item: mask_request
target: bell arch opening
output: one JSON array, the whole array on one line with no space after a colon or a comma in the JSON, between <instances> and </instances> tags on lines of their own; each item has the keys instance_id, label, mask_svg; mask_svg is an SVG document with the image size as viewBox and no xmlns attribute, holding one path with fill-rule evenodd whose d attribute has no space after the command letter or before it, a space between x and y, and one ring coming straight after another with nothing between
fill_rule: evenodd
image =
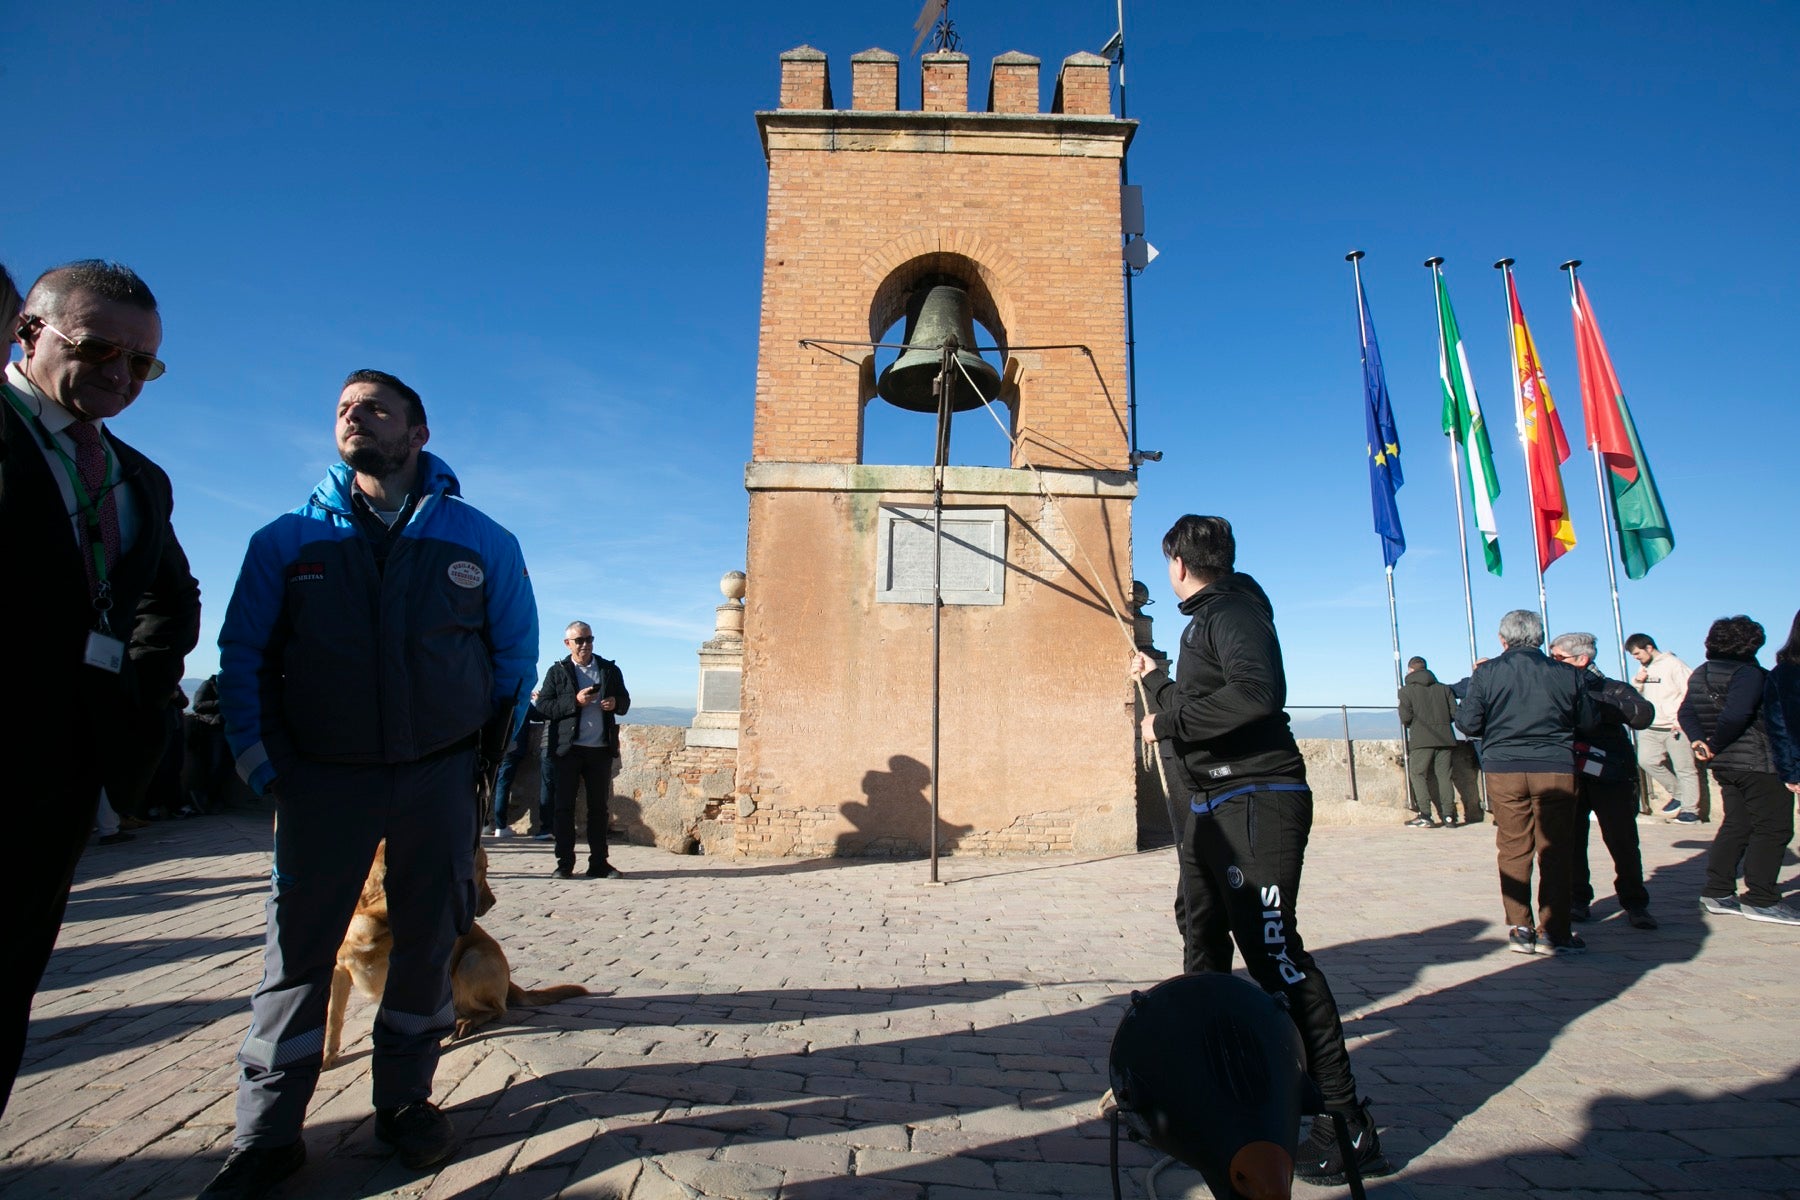
<instances>
[{"instance_id":1,"label":"bell arch opening","mask_svg":"<svg viewBox=\"0 0 1800 1200\"><path fill-rule=\"evenodd\" d=\"M959 254L937 253L917 257L893 269L870 298L870 339L911 349L877 349L864 364L859 462L866 464L929 465L936 460L937 419L931 385L940 370L942 338L952 332L962 344L947 459L950 465L1012 467L1017 405L1016 389L1005 379L1006 339L1001 303L993 290L991 274L980 263Z\"/></svg>"}]
</instances>

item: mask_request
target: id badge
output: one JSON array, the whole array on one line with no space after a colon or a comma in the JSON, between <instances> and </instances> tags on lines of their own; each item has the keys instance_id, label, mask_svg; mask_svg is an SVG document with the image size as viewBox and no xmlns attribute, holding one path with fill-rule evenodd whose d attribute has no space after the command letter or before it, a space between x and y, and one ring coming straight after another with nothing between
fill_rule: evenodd
<instances>
[{"instance_id":1,"label":"id badge","mask_svg":"<svg viewBox=\"0 0 1800 1200\"><path fill-rule=\"evenodd\" d=\"M125 649L125 643L119 639L98 631L91 631L88 637L84 659L86 664L114 674L119 673L122 667Z\"/></svg>"}]
</instances>

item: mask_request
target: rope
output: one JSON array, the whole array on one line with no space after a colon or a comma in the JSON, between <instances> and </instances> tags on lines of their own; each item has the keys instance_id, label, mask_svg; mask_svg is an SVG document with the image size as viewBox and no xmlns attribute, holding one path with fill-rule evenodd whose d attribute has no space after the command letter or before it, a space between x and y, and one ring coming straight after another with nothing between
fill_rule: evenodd
<instances>
[{"instance_id":1,"label":"rope","mask_svg":"<svg viewBox=\"0 0 1800 1200\"><path fill-rule=\"evenodd\" d=\"M1061 520L1114 619L1130 651L1134 654L1139 652L1134 633L1103 585L1099 587L1102 577L1039 469L1028 460L1021 460L1036 482L1043 497ZM995 423L1017 459L1018 442L995 411L993 402L985 397L958 355L952 358L958 369ZM1166 765L1160 754L1152 753L1165 796L1171 795ZM1141 677L1134 677L1134 683L1146 713L1153 711L1148 694ZM1181 830L1172 828L1172 834L1179 840Z\"/></svg>"}]
</instances>

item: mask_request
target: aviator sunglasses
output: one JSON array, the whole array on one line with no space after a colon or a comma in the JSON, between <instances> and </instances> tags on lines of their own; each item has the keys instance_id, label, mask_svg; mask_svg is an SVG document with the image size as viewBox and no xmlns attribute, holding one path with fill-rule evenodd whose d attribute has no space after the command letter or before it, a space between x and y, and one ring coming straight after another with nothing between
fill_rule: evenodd
<instances>
[{"instance_id":1,"label":"aviator sunglasses","mask_svg":"<svg viewBox=\"0 0 1800 1200\"><path fill-rule=\"evenodd\" d=\"M166 366L161 360L150 354L131 350L99 338L88 336L72 338L38 316L27 316L23 328L37 327L51 332L67 344L73 357L86 364L101 365L123 356L132 379L143 382L154 380L165 374Z\"/></svg>"}]
</instances>

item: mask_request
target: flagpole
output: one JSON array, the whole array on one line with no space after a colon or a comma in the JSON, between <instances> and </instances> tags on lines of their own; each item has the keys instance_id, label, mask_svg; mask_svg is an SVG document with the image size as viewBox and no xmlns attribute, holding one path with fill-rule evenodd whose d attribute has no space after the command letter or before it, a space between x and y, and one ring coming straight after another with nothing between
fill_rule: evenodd
<instances>
[{"instance_id":1,"label":"flagpole","mask_svg":"<svg viewBox=\"0 0 1800 1200\"><path fill-rule=\"evenodd\" d=\"M1453 491L1457 515L1457 525L1461 555L1462 575L1471 671L1478 656L1473 608L1465 514L1462 502L1462 470L1460 449L1456 435L1446 435L1450 443ZM1427 259L1423 264L1432 270L1434 290L1434 311L1441 284L1441 265L1445 260L1440 255ZM1448 351L1444 338L1441 312L1437 318L1439 338L1440 361L1445 361ZM1471 489L1473 487L1471 466Z\"/></svg>"},{"instance_id":2,"label":"flagpole","mask_svg":"<svg viewBox=\"0 0 1800 1200\"><path fill-rule=\"evenodd\" d=\"M1621 679L1629 679L1631 673L1627 672L1619 588L1617 583L1613 552L1612 530L1617 517L1610 490L1605 486L1604 471L1598 438L1592 429L1585 430L1589 441L1594 464L1596 485L1601 511L1605 554L1615 629ZM1582 261L1571 259L1560 265L1560 269L1568 272L1572 307L1580 312L1576 272Z\"/></svg>"},{"instance_id":3,"label":"flagpole","mask_svg":"<svg viewBox=\"0 0 1800 1200\"><path fill-rule=\"evenodd\" d=\"M1401 660L1401 648L1398 628L1393 565L1385 565L1385 572L1389 613L1394 675L1397 696L1404 682ZM1364 303L1364 296L1360 275L1360 260L1365 254L1360 250L1354 250L1345 256L1352 265L1357 294L1359 325L1359 339L1363 341L1362 349L1365 371L1367 367L1367 336L1368 324ZM1403 763L1406 779L1410 782L1410 758L1407 731L1402 727L1401 736Z\"/></svg>"},{"instance_id":4,"label":"flagpole","mask_svg":"<svg viewBox=\"0 0 1800 1200\"><path fill-rule=\"evenodd\" d=\"M1551 636L1547 610L1547 596L1544 580L1544 558L1543 535L1536 505L1539 486L1534 476L1531 447L1526 430L1517 337L1512 311L1514 287L1510 268L1516 260L1505 257L1492 265L1502 272L1507 311L1506 315L1515 402L1515 421L1526 469L1528 509L1532 525L1540 615L1546 639Z\"/></svg>"}]
</instances>

